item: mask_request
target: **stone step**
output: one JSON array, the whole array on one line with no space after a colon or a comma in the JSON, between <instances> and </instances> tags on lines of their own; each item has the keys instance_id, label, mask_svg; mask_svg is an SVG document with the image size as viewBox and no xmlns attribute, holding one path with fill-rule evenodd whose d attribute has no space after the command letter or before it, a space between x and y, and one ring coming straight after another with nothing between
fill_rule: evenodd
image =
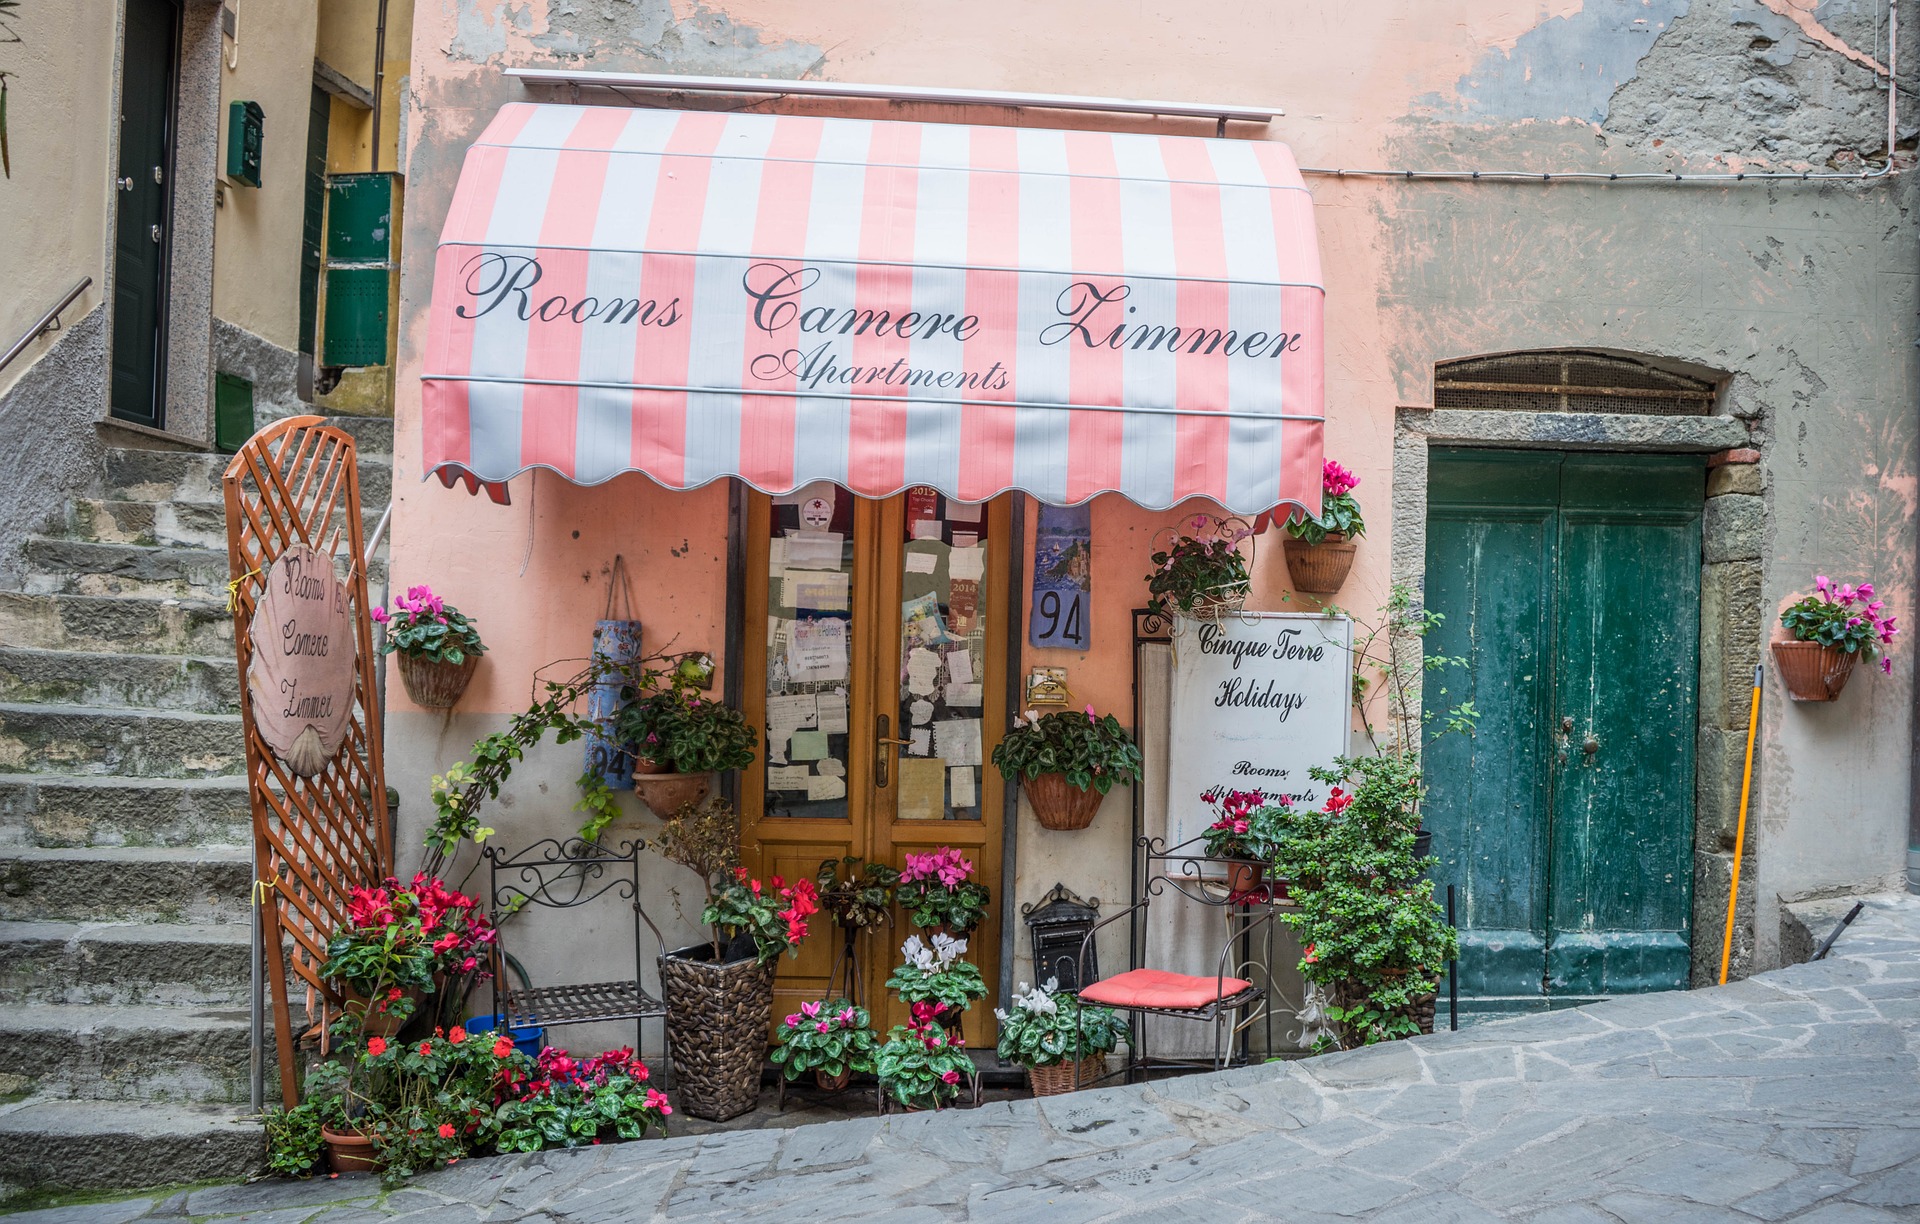
<instances>
[{"instance_id":1,"label":"stone step","mask_svg":"<svg viewBox=\"0 0 1920 1224\"><path fill-rule=\"evenodd\" d=\"M29 569L24 586L29 593L190 598L224 600L230 573L227 550L83 541L41 536L27 538L23 550Z\"/></svg>"},{"instance_id":2,"label":"stone step","mask_svg":"<svg viewBox=\"0 0 1920 1224\"><path fill-rule=\"evenodd\" d=\"M341 414L326 417L326 424L343 430L353 436L359 456L364 460L370 458L390 458L393 450L394 422L391 416L362 416Z\"/></svg>"},{"instance_id":3,"label":"stone step","mask_svg":"<svg viewBox=\"0 0 1920 1224\"><path fill-rule=\"evenodd\" d=\"M253 870L251 848L238 844L176 847L0 847L0 920L216 922L244 924L248 921L248 899Z\"/></svg>"},{"instance_id":4,"label":"stone step","mask_svg":"<svg viewBox=\"0 0 1920 1224\"><path fill-rule=\"evenodd\" d=\"M111 499L159 503L178 502L223 505L222 475L231 457L217 454L114 448L105 453L105 496ZM363 507L383 507L391 498L392 474L389 452L377 453L362 451L357 454Z\"/></svg>"},{"instance_id":5,"label":"stone step","mask_svg":"<svg viewBox=\"0 0 1920 1224\"><path fill-rule=\"evenodd\" d=\"M249 1098L249 1032L247 1008L144 1005L21 1004L0 1008L0 1074L21 1077L32 1094L62 1098L244 1104Z\"/></svg>"},{"instance_id":6,"label":"stone step","mask_svg":"<svg viewBox=\"0 0 1920 1224\"><path fill-rule=\"evenodd\" d=\"M106 1006L136 1004L246 1008L249 989L250 927L246 924L120 923L82 924L47 921L0 921L0 1005L39 1004Z\"/></svg>"},{"instance_id":7,"label":"stone step","mask_svg":"<svg viewBox=\"0 0 1920 1224\"><path fill-rule=\"evenodd\" d=\"M230 653L223 657L202 657L180 654L134 654L42 649L0 646L0 702L49 703L194 711L204 713L239 713L238 666Z\"/></svg>"},{"instance_id":8,"label":"stone step","mask_svg":"<svg viewBox=\"0 0 1920 1224\"><path fill-rule=\"evenodd\" d=\"M0 1112L0 1198L19 1192L48 1189L117 1190L247 1177L264 1166L264 1133L257 1119L244 1116L245 1108L153 1102L136 1104L90 1101L28 1099Z\"/></svg>"},{"instance_id":9,"label":"stone step","mask_svg":"<svg viewBox=\"0 0 1920 1224\"><path fill-rule=\"evenodd\" d=\"M228 542L225 506L219 503L130 501L80 497L71 503L61 534L68 538L97 542L149 545L180 545L225 551ZM370 537L384 508L384 504L363 508L362 523L363 539Z\"/></svg>"},{"instance_id":10,"label":"stone step","mask_svg":"<svg viewBox=\"0 0 1920 1224\"><path fill-rule=\"evenodd\" d=\"M173 847L250 845L251 839L250 803L244 776L186 779L129 777L109 775L77 777L35 773L0 773L0 842L16 847Z\"/></svg>"},{"instance_id":11,"label":"stone step","mask_svg":"<svg viewBox=\"0 0 1920 1224\"><path fill-rule=\"evenodd\" d=\"M231 658L233 650L232 619L221 600L183 600L175 597L151 598L0 592L0 640L13 646L52 650L163 653L182 653Z\"/></svg>"},{"instance_id":12,"label":"stone step","mask_svg":"<svg viewBox=\"0 0 1920 1224\"><path fill-rule=\"evenodd\" d=\"M0 703L0 768L21 772L78 775L126 775L146 777L202 777L238 773L244 769L244 746L239 716L87 706Z\"/></svg>"}]
</instances>

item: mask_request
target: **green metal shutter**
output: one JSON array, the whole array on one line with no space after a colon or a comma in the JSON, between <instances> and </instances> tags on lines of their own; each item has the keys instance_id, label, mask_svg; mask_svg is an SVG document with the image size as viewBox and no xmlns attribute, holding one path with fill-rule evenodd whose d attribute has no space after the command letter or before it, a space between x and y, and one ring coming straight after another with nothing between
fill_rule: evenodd
<instances>
[{"instance_id":1,"label":"green metal shutter","mask_svg":"<svg viewBox=\"0 0 1920 1224\"><path fill-rule=\"evenodd\" d=\"M330 366L380 366L388 363L388 333L393 270L393 177L385 173L334 175L328 182L325 328L323 364Z\"/></svg>"}]
</instances>

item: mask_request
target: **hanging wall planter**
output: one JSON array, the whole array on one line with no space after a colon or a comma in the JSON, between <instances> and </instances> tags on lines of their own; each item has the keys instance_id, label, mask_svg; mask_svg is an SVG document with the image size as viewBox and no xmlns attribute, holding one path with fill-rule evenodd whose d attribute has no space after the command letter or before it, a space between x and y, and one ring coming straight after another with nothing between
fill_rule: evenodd
<instances>
[{"instance_id":1,"label":"hanging wall planter","mask_svg":"<svg viewBox=\"0 0 1920 1224\"><path fill-rule=\"evenodd\" d=\"M720 1122L748 1113L758 1102L760 1074L767 1052L776 962L759 963L751 952L740 959L715 963L712 944L701 944L672 952L661 958L661 978L667 1011L667 1027L682 1109L690 1116Z\"/></svg>"},{"instance_id":2,"label":"hanging wall planter","mask_svg":"<svg viewBox=\"0 0 1920 1224\"><path fill-rule=\"evenodd\" d=\"M1284 542L1284 553L1293 589L1299 592L1315 594L1333 594L1342 587L1354 563L1357 545L1340 533L1329 533L1320 544L1310 544L1302 539L1289 539Z\"/></svg>"},{"instance_id":3,"label":"hanging wall planter","mask_svg":"<svg viewBox=\"0 0 1920 1224\"><path fill-rule=\"evenodd\" d=\"M468 655L458 664L434 661L423 657L400 653L399 658L401 675L410 699L416 705L430 709L446 709L454 706L466 689L480 660L477 655Z\"/></svg>"},{"instance_id":4,"label":"hanging wall planter","mask_svg":"<svg viewBox=\"0 0 1920 1224\"><path fill-rule=\"evenodd\" d=\"M1061 831L1081 830L1089 827L1098 811L1104 795L1096 789L1076 787L1062 773L1044 773L1024 780L1023 787L1040 825L1050 830Z\"/></svg>"},{"instance_id":5,"label":"hanging wall planter","mask_svg":"<svg viewBox=\"0 0 1920 1224\"><path fill-rule=\"evenodd\" d=\"M651 762L643 761L636 764L632 785L636 794L660 819L673 819L684 805L700 803L710 792L712 779L711 773L684 774L669 772Z\"/></svg>"},{"instance_id":6,"label":"hanging wall planter","mask_svg":"<svg viewBox=\"0 0 1920 1224\"><path fill-rule=\"evenodd\" d=\"M1784 641L1771 644L1783 682L1792 700L1806 702L1829 702L1836 698L1845 686L1859 657L1854 653L1808 641Z\"/></svg>"},{"instance_id":7,"label":"hanging wall planter","mask_svg":"<svg viewBox=\"0 0 1920 1224\"><path fill-rule=\"evenodd\" d=\"M403 682L413 703L427 709L451 709L466 689L485 647L471 621L424 585L409 587L405 595L394 596L392 610L380 606L371 611L372 620L386 627L383 653L398 654Z\"/></svg>"}]
</instances>

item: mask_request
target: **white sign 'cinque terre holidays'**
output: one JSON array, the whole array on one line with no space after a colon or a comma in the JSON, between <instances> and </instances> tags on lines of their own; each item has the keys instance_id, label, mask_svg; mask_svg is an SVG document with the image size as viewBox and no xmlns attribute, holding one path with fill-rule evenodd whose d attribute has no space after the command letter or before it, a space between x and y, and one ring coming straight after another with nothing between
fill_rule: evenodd
<instances>
[{"instance_id":1,"label":"white sign 'cinque terre holidays'","mask_svg":"<svg viewBox=\"0 0 1920 1224\"><path fill-rule=\"evenodd\" d=\"M307 544L291 545L270 567L248 631L253 653L247 676L253 721L270 750L294 773L305 778L318 774L339 750L347 731L356 680L356 645L347 587L336 576L331 557Z\"/></svg>"},{"instance_id":2,"label":"white sign 'cinque terre holidays'","mask_svg":"<svg viewBox=\"0 0 1920 1224\"><path fill-rule=\"evenodd\" d=\"M1351 725L1351 620L1303 613L1247 613L1228 614L1218 621L1175 620L1168 776L1170 846L1197 836L1217 814L1202 797L1240 789L1287 795L1295 805L1319 806L1330 788L1308 777L1311 766L1327 766L1347 752Z\"/></svg>"}]
</instances>

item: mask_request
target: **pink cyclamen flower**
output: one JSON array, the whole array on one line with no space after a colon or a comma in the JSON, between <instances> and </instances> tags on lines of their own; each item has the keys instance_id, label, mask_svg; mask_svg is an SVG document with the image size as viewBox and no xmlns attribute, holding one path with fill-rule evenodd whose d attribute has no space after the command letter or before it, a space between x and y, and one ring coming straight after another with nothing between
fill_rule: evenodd
<instances>
[{"instance_id":1,"label":"pink cyclamen flower","mask_svg":"<svg viewBox=\"0 0 1920 1224\"><path fill-rule=\"evenodd\" d=\"M1881 661L1881 666L1884 674L1890 675L1891 671L1891 660L1883 657Z\"/></svg>"},{"instance_id":2,"label":"pink cyclamen flower","mask_svg":"<svg viewBox=\"0 0 1920 1224\"><path fill-rule=\"evenodd\" d=\"M818 1002L811 1002L802 1004L801 1013L805 1016L810 1019L817 1017L821 1010L821 1004Z\"/></svg>"},{"instance_id":3,"label":"pink cyclamen flower","mask_svg":"<svg viewBox=\"0 0 1920 1224\"><path fill-rule=\"evenodd\" d=\"M826 1021L821 1021L816 1024L817 1032L824 1034L830 1031L830 1024Z\"/></svg>"},{"instance_id":4,"label":"pink cyclamen flower","mask_svg":"<svg viewBox=\"0 0 1920 1224\"><path fill-rule=\"evenodd\" d=\"M800 1014L794 1013L786 1016L784 1022L787 1027L797 1027L801 1021Z\"/></svg>"},{"instance_id":5,"label":"pink cyclamen flower","mask_svg":"<svg viewBox=\"0 0 1920 1224\"><path fill-rule=\"evenodd\" d=\"M371 619L377 623L385 623L389 620L389 615L386 609L382 606L377 606L371 609L370 614Z\"/></svg>"},{"instance_id":6,"label":"pink cyclamen flower","mask_svg":"<svg viewBox=\"0 0 1920 1224\"><path fill-rule=\"evenodd\" d=\"M1097 721L1094 706L1090 703L1085 706L1085 712L1090 721Z\"/></svg>"},{"instance_id":7,"label":"pink cyclamen flower","mask_svg":"<svg viewBox=\"0 0 1920 1224\"><path fill-rule=\"evenodd\" d=\"M951 1086L959 1082L960 1076L957 1070L950 1069L942 1073L941 1078L944 1083Z\"/></svg>"}]
</instances>

